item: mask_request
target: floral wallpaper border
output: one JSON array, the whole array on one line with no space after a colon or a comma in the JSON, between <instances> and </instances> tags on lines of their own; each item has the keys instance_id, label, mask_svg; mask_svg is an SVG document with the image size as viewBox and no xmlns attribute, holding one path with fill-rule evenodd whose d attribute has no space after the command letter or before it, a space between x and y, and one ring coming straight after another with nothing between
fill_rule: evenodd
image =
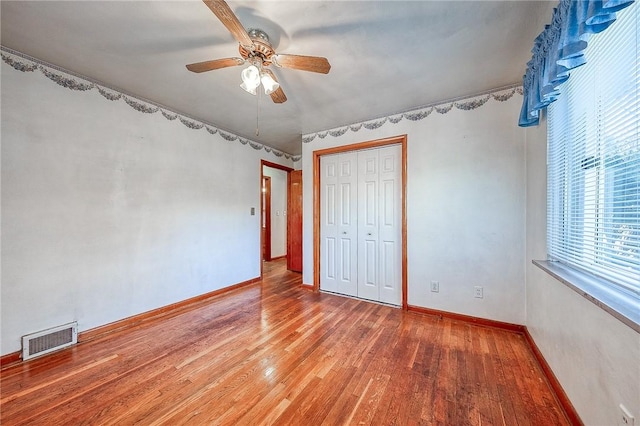
<instances>
[{"instance_id":1,"label":"floral wallpaper border","mask_svg":"<svg viewBox=\"0 0 640 426\"><path fill-rule=\"evenodd\" d=\"M378 129L387 123L396 124L404 119L412 121L419 121L424 119L434 112L441 114L445 114L449 112L454 108L466 111L474 110L484 105L491 99L500 102L504 102L512 98L516 93L523 96L523 89L520 83L509 86L496 89L474 96L454 99L429 105L406 112L392 115L368 121L353 124L324 131L303 135L302 143L309 143L318 138L323 139L328 136L337 137L344 135L347 131L356 132L363 128L369 130Z\"/></svg>"},{"instance_id":2,"label":"floral wallpaper border","mask_svg":"<svg viewBox=\"0 0 640 426\"><path fill-rule=\"evenodd\" d=\"M98 82L92 81L86 77L79 75L31 57L4 46L0 46L0 55L3 61L15 69L22 72L33 72L38 70L49 79L61 86L76 91L87 91L95 89L106 99L110 101L122 100L128 105L138 112L149 114L160 112L167 120L172 121L178 119L184 126L195 130L204 129L212 135L218 134L225 140L231 142L238 141L243 145L247 145L256 150L263 150L268 153L294 161L299 161L301 157L284 152L263 144L243 138L234 134L220 129L210 124L192 118L150 101L144 100L120 91Z\"/></svg>"}]
</instances>

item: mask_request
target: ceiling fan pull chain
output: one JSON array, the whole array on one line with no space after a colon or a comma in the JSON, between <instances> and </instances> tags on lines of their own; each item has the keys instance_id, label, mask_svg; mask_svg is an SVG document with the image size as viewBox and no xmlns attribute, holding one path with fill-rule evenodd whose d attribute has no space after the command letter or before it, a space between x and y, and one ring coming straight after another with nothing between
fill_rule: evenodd
<instances>
[{"instance_id":1,"label":"ceiling fan pull chain","mask_svg":"<svg viewBox=\"0 0 640 426\"><path fill-rule=\"evenodd\" d=\"M261 96L261 91L259 90L257 90L256 103L256 129L255 133L256 137L259 136L259 100Z\"/></svg>"}]
</instances>

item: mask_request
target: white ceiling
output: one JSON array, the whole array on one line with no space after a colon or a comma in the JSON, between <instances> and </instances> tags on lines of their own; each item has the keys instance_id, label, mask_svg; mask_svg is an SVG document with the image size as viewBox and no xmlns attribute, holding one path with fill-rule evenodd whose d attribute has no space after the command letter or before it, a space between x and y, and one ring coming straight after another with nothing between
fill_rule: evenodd
<instances>
[{"instance_id":1,"label":"white ceiling","mask_svg":"<svg viewBox=\"0 0 640 426\"><path fill-rule=\"evenodd\" d=\"M288 98L285 104L273 104L266 95L258 99L239 89L241 66L197 74L186 71L185 64L214 59L238 56L238 44L202 1L6 1L0 1L2 45L80 74L250 139L296 154L301 153L301 135L383 116L454 98L476 94L521 81L534 39L548 21L557 2L535 1L227 1L246 28L260 28L268 33L277 52L327 57L333 67L328 75L276 68L275 72ZM256 113L258 105L260 134L256 137Z\"/></svg>"}]
</instances>

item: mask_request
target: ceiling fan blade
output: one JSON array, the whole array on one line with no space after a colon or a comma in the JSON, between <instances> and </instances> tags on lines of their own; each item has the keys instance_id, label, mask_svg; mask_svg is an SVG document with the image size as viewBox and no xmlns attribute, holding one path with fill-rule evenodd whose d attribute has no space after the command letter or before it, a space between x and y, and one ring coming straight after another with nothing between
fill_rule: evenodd
<instances>
[{"instance_id":1,"label":"ceiling fan blade","mask_svg":"<svg viewBox=\"0 0 640 426\"><path fill-rule=\"evenodd\" d=\"M270 95L273 102L276 103L283 103L287 101L287 98L283 91L282 87L280 87Z\"/></svg>"},{"instance_id":2,"label":"ceiling fan blade","mask_svg":"<svg viewBox=\"0 0 640 426\"><path fill-rule=\"evenodd\" d=\"M242 45L248 48L252 46L253 43L247 32L227 3L223 0L203 0L203 1L225 26L237 41Z\"/></svg>"},{"instance_id":3,"label":"ceiling fan blade","mask_svg":"<svg viewBox=\"0 0 640 426\"><path fill-rule=\"evenodd\" d=\"M228 67L242 65L245 61L240 58L235 57L233 58L228 58L213 60L190 64L186 65L186 68L190 71L197 73L199 73Z\"/></svg>"},{"instance_id":4,"label":"ceiling fan blade","mask_svg":"<svg viewBox=\"0 0 640 426\"><path fill-rule=\"evenodd\" d=\"M279 85L278 89L270 94L271 98L274 103L282 103L286 102L287 98L283 91L282 87L280 86ZM275 75L271 70L267 69L263 70L273 78L273 80L277 82L276 76Z\"/></svg>"},{"instance_id":5,"label":"ceiling fan blade","mask_svg":"<svg viewBox=\"0 0 640 426\"><path fill-rule=\"evenodd\" d=\"M331 67L327 59L323 57L308 56L284 54L276 54L271 59L274 64L281 67L327 74Z\"/></svg>"}]
</instances>

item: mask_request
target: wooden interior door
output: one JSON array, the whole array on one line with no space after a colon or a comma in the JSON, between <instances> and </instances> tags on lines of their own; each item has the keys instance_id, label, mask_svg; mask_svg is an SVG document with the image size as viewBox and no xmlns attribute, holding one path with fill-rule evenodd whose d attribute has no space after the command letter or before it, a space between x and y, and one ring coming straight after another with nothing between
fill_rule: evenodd
<instances>
[{"instance_id":1,"label":"wooden interior door","mask_svg":"<svg viewBox=\"0 0 640 426\"><path fill-rule=\"evenodd\" d=\"M288 216L287 237L287 268L293 271L302 272L302 170L296 170L289 173L289 183L287 203Z\"/></svg>"},{"instance_id":2,"label":"wooden interior door","mask_svg":"<svg viewBox=\"0 0 640 426\"><path fill-rule=\"evenodd\" d=\"M262 252L264 261L271 261L271 177L264 176L262 184L262 194L263 200L262 205L263 209L262 214L262 245L263 243Z\"/></svg>"}]
</instances>

